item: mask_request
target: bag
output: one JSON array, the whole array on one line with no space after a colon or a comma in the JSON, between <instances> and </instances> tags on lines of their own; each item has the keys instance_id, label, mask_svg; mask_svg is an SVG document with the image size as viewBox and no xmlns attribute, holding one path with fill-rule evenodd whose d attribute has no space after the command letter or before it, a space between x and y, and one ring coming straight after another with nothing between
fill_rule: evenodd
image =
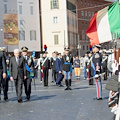
<instances>
[{"instance_id":1,"label":"bag","mask_svg":"<svg viewBox=\"0 0 120 120\"><path fill-rule=\"evenodd\" d=\"M34 73L32 72L30 72L30 77L33 78L34 78Z\"/></svg>"}]
</instances>

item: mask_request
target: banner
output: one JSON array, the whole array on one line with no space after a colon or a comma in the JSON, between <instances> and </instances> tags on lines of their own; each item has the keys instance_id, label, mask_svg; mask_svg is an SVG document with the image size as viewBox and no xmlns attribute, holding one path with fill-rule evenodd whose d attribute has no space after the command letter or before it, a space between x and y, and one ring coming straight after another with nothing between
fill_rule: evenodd
<instances>
[{"instance_id":1,"label":"banner","mask_svg":"<svg viewBox=\"0 0 120 120\"><path fill-rule=\"evenodd\" d=\"M18 18L17 14L5 14L3 15L4 29L4 44L7 45L18 45L19 44L18 35Z\"/></svg>"}]
</instances>

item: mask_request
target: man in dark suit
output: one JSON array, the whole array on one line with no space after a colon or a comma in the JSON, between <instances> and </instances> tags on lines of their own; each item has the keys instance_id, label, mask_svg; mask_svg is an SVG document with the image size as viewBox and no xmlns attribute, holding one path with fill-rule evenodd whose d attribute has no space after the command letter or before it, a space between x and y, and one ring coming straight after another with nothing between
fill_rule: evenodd
<instances>
[{"instance_id":1,"label":"man in dark suit","mask_svg":"<svg viewBox=\"0 0 120 120\"><path fill-rule=\"evenodd\" d=\"M22 94L23 80L26 79L26 74L25 61L23 57L20 57L19 52L18 48L17 50L16 48L14 51L14 57L11 58L10 63L10 67L9 65L10 69L9 67L10 71L9 70L10 74L10 78L12 82L14 80L16 91L18 102L21 103L22 101Z\"/></svg>"},{"instance_id":2,"label":"man in dark suit","mask_svg":"<svg viewBox=\"0 0 120 120\"><path fill-rule=\"evenodd\" d=\"M2 52L2 48L0 48L0 101L1 99L1 88L2 80L5 79L6 79L6 60L3 50Z\"/></svg>"},{"instance_id":3,"label":"man in dark suit","mask_svg":"<svg viewBox=\"0 0 120 120\"><path fill-rule=\"evenodd\" d=\"M54 79L55 83L57 78L56 67L56 61L57 55L57 51L56 51L54 52L53 53L53 57L51 59L51 64L50 62L51 66L52 72Z\"/></svg>"},{"instance_id":4,"label":"man in dark suit","mask_svg":"<svg viewBox=\"0 0 120 120\"><path fill-rule=\"evenodd\" d=\"M3 51L6 61L6 72L7 74L5 79L2 79L2 84L4 96L4 99L5 101L8 100L8 90L9 76L9 70L8 72L9 68L9 63L10 59L6 54L6 49L7 48L3 47L2 46L1 51Z\"/></svg>"},{"instance_id":5,"label":"man in dark suit","mask_svg":"<svg viewBox=\"0 0 120 120\"><path fill-rule=\"evenodd\" d=\"M62 79L63 81L64 76L62 72L62 64L61 53L58 53L58 56L56 60L56 71L58 75L58 77L56 81L56 83L59 87L63 87L63 85L61 83Z\"/></svg>"},{"instance_id":6,"label":"man in dark suit","mask_svg":"<svg viewBox=\"0 0 120 120\"><path fill-rule=\"evenodd\" d=\"M32 78L30 77L35 77L30 75L30 74L34 73L34 64L33 59L29 56L27 54L28 48L24 46L24 47L21 48L22 52L22 54L25 60L26 70L26 79L24 81L25 92L27 101L31 100L30 99L31 89L31 84Z\"/></svg>"}]
</instances>

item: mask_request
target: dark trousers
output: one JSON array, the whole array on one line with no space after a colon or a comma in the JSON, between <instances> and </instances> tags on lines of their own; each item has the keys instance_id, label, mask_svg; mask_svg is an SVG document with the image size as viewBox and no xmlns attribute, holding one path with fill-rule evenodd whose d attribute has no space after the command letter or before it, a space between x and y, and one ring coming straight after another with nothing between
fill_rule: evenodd
<instances>
[{"instance_id":1,"label":"dark trousers","mask_svg":"<svg viewBox=\"0 0 120 120\"><path fill-rule=\"evenodd\" d=\"M27 97L30 97L31 91L31 78L28 78L24 80L25 93Z\"/></svg>"},{"instance_id":2,"label":"dark trousers","mask_svg":"<svg viewBox=\"0 0 120 120\"><path fill-rule=\"evenodd\" d=\"M14 80L16 91L17 98L18 100L22 100L22 93L23 83L23 79L21 79L18 75L17 79Z\"/></svg>"},{"instance_id":3,"label":"dark trousers","mask_svg":"<svg viewBox=\"0 0 120 120\"><path fill-rule=\"evenodd\" d=\"M61 85L61 81L63 80L64 76L62 73L58 73L58 77L56 81L57 84Z\"/></svg>"},{"instance_id":4,"label":"dark trousers","mask_svg":"<svg viewBox=\"0 0 120 120\"><path fill-rule=\"evenodd\" d=\"M103 73L105 73L104 76L104 80L107 80L107 67L104 68L103 66Z\"/></svg>"},{"instance_id":5,"label":"dark trousers","mask_svg":"<svg viewBox=\"0 0 120 120\"><path fill-rule=\"evenodd\" d=\"M6 79L2 79L2 85L3 89L4 97L8 97L8 89L9 79L7 77Z\"/></svg>"},{"instance_id":6,"label":"dark trousers","mask_svg":"<svg viewBox=\"0 0 120 120\"><path fill-rule=\"evenodd\" d=\"M4 97L8 97L8 84L9 80L7 78L5 79L4 80L2 74L3 76L3 72L4 71L0 70L0 98L1 96L1 85L3 88Z\"/></svg>"},{"instance_id":7,"label":"dark trousers","mask_svg":"<svg viewBox=\"0 0 120 120\"><path fill-rule=\"evenodd\" d=\"M53 75L55 82L56 82L58 75L56 71L57 70L53 70Z\"/></svg>"},{"instance_id":8,"label":"dark trousers","mask_svg":"<svg viewBox=\"0 0 120 120\"><path fill-rule=\"evenodd\" d=\"M34 70L34 75L36 79L38 76L37 71L38 73L38 69L36 67Z\"/></svg>"},{"instance_id":9,"label":"dark trousers","mask_svg":"<svg viewBox=\"0 0 120 120\"><path fill-rule=\"evenodd\" d=\"M4 71L0 70L0 99L1 97L1 91L2 79L3 79L2 74L3 76L3 72Z\"/></svg>"},{"instance_id":10,"label":"dark trousers","mask_svg":"<svg viewBox=\"0 0 120 120\"><path fill-rule=\"evenodd\" d=\"M91 69L89 69L89 85L93 85L94 81L92 78L93 76L91 74Z\"/></svg>"},{"instance_id":11,"label":"dark trousers","mask_svg":"<svg viewBox=\"0 0 120 120\"><path fill-rule=\"evenodd\" d=\"M48 86L48 70L50 69L46 68L43 68L43 78L44 86Z\"/></svg>"}]
</instances>

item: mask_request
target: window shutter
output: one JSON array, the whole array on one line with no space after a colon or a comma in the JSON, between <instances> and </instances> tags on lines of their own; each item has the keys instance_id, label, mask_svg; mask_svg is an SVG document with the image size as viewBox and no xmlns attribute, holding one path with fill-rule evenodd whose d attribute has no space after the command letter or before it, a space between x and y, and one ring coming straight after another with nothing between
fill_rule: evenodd
<instances>
[{"instance_id":1,"label":"window shutter","mask_svg":"<svg viewBox=\"0 0 120 120\"><path fill-rule=\"evenodd\" d=\"M50 0L50 5L52 10L53 8L52 0Z\"/></svg>"},{"instance_id":2,"label":"window shutter","mask_svg":"<svg viewBox=\"0 0 120 120\"><path fill-rule=\"evenodd\" d=\"M57 9L59 9L59 0L57 0Z\"/></svg>"}]
</instances>

